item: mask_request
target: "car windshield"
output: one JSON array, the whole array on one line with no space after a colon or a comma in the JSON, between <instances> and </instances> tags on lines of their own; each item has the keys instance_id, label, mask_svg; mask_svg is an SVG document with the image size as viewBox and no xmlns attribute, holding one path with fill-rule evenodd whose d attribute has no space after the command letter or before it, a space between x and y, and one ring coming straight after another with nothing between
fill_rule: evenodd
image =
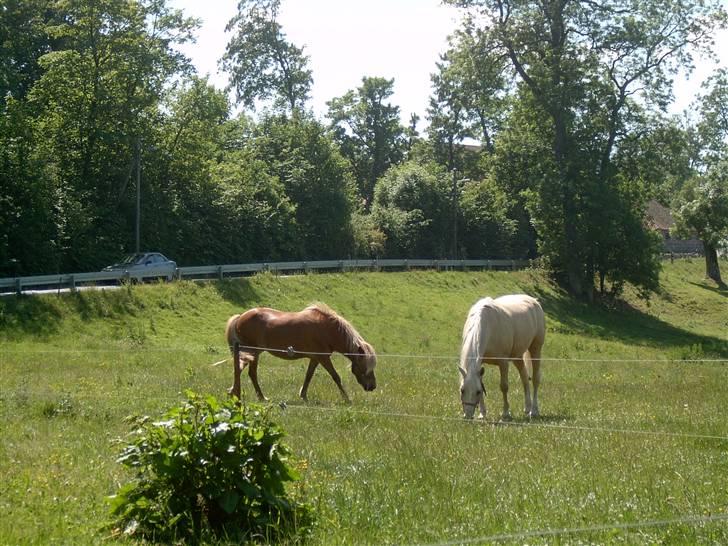
<instances>
[{"instance_id":1,"label":"car windshield","mask_svg":"<svg viewBox=\"0 0 728 546\"><path fill-rule=\"evenodd\" d=\"M117 265L131 265L136 264L144 258L145 254L141 253L133 254L128 255L121 260Z\"/></svg>"}]
</instances>

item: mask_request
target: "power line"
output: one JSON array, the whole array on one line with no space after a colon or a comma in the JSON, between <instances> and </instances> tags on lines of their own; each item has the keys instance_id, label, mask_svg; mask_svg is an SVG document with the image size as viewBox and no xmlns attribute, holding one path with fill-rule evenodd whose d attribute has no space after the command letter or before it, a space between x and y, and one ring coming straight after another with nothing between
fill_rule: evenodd
<instances>
[{"instance_id":1,"label":"power line","mask_svg":"<svg viewBox=\"0 0 728 546\"><path fill-rule=\"evenodd\" d=\"M626 530L653 527L661 527L680 524L692 524L728 521L728 514L716 514L714 515L700 516L692 515L660 520L647 520L635 522L615 523L610 523L578 527L527 531L518 533L490 535L472 538L466 538L454 541L450 541L426 544L422 546L453 546L467 544L476 544L509 541L518 542L530 538L554 537L569 534L577 534L616 530Z\"/></svg>"}]
</instances>

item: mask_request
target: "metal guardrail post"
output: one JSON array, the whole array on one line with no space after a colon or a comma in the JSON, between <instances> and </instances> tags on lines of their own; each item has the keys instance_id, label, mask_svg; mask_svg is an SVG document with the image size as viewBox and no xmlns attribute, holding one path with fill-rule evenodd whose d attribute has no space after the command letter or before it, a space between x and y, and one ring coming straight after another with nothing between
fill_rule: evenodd
<instances>
[{"instance_id":1,"label":"metal guardrail post","mask_svg":"<svg viewBox=\"0 0 728 546\"><path fill-rule=\"evenodd\" d=\"M224 278L223 272L223 268L222 266L218 266L218 273L219 279L221 282Z\"/></svg>"},{"instance_id":2,"label":"metal guardrail post","mask_svg":"<svg viewBox=\"0 0 728 546\"><path fill-rule=\"evenodd\" d=\"M20 278L16 278L15 280L16 288L16 293L19 295L23 294L22 293L22 283Z\"/></svg>"}]
</instances>

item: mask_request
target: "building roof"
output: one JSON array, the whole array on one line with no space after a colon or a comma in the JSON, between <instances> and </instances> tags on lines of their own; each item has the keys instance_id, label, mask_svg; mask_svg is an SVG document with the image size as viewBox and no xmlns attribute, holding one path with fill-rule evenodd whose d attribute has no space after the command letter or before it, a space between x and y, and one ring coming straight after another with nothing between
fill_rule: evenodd
<instances>
[{"instance_id":1,"label":"building roof","mask_svg":"<svg viewBox=\"0 0 728 546\"><path fill-rule=\"evenodd\" d=\"M647 209L647 219L650 226L656 229L668 231L675 223L671 213L669 209L653 199L648 202Z\"/></svg>"}]
</instances>

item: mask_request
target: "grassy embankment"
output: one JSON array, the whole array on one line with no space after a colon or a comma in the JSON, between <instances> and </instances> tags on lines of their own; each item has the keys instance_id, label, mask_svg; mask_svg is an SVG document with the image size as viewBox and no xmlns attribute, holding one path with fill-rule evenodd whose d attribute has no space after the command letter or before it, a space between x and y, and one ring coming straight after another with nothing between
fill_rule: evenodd
<instances>
[{"instance_id":1,"label":"grassy embankment","mask_svg":"<svg viewBox=\"0 0 728 546\"><path fill-rule=\"evenodd\" d=\"M334 359L354 403L346 408L324 370L317 371L305 406L296 399L306 364L261 357L261 387L274 402L271 410L288 434L288 442L306 470L297 491L311 501L319 515L311 544L372 543L440 543L512 534L511 543L595 542L600 543L727 543L728 521L674 523L651 526L642 522L728 514L728 439L726 363L688 361L728 357L728 295L703 282L700 261L667 264L663 276L664 292L648 304L629 299L630 305L613 311L572 302L533 272L433 272L321 274L282 278L269 275L225 283L134 286L115 291L0 299L0 544L93 544L104 538L105 500L127 477L115 460L119 448L113 441L129 431L123 419L130 414L157 415L178 402L185 388L224 397L231 380L231 366L209 366L228 355L221 336L227 316L258 304L294 310L322 300L349 319L380 354L377 372L379 387L374 393L363 393L339 356ZM517 416L512 427L493 424L501 409L497 370L486 372L488 418L485 424L460 420L456 367L460 333L467 309L479 296L526 291L540 297L548 318L540 419L528 425L520 416L523 398L515 369L511 371L511 404ZM524 538L525 532L604 525L606 530ZM243 386L249 397L253 392L246 377ZM274 404L287 400L285 411Z\"/></svg>"}]
</instances>

